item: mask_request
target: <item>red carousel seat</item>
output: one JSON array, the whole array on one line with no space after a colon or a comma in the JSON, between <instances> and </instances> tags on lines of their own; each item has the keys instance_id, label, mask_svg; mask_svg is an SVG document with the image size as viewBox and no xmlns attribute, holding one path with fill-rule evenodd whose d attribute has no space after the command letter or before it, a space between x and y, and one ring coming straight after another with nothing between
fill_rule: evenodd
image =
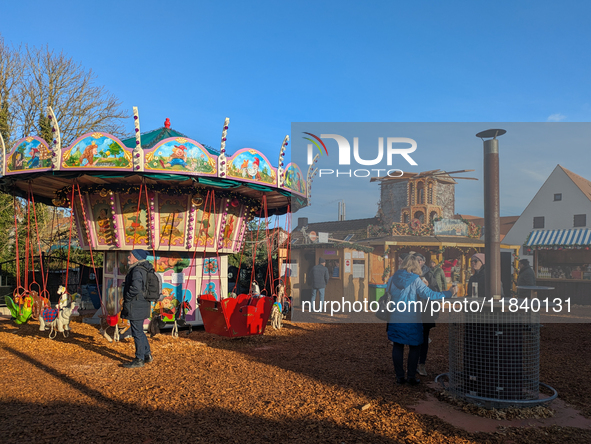
<instances>
[{"instance_id":1,"label":"red carousel seat","mask_svg":"<svg viewBox=\"0 0 591 444\"><path fill-rule=\"evenodd\" d=\"M206 294L200 296L198 300L199 308L206 332L223 336L232 337L240 337L254 335L260 335L264 333L271 311L273 303L273 299L269 297L252 297L246 294L241 294L234 298L228 298L218 302L213 295Z\"/></svg>"}]
</instances>

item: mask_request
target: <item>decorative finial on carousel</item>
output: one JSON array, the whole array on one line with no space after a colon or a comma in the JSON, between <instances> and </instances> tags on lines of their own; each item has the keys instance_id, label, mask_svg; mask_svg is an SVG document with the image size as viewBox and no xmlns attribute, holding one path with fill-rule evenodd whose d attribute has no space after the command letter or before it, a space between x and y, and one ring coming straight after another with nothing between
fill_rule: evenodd
<instances>
[{"instance_id":1,"label":"decorative finial on carousel","mask_svg":"<svg viewBox=\"0 0 591 444\"><path fill-rule=\"evenodd\" d=\"M135 136L136 140L135 143L135 147L133 151L133 155L134 171L143 171L144 167L143 149L141 147L141 137L138 107L133 107L134 122L135 130Z\"/></svg>"},{"instance_id":2,"label":"decorative finial on carousel","mask_svg":"<svg viewBox=\"0 0 591 444\"><path fill-rule=\"evenodd\" d=\"M52 164L52 168L59 170L60 168L60 164L59 160L61 156L61 137L58 122L52 109L49 105L46 110L48 115L48 119L51 123L53 136L51 141L47 141L51 147Z\"/></svg>"},{"instance_id":3,"label":"decorative finial on carousel","mask_svg":"<svg viewBox=\"0 0 591 444\"><path fill-rule=\"evenodd\" d=\"M220 150L220 154L218 157L218 177L225 177L227 172L226 163L226 146L227 132L229 125L230 118L225 118L222 134Z\"/></svg>"},{"instance_id":4,"label":"decorative finial on carousel","mask_svg":"<svg viewBox=\"0 0 591 444\"><path fill-rule=\"evenodd\" d=\"M164 124L164 125L166 129L170 129L171 124L169 118L166 118Z\"/></svg>"},{"instance_id":5,"label":"decorative finial on carousel","mask_svg":"<svg viewBox=\"0 0 591 444\"><path fill-rule=\"evenodd\" d=\"M284 163L284 158L286 149L289 142L289 135L286 135L283 141L281 146L278 164L277 179L277 185L281 188L284 184L284 167L283 169Z\"/></svg>"}]
</instances>

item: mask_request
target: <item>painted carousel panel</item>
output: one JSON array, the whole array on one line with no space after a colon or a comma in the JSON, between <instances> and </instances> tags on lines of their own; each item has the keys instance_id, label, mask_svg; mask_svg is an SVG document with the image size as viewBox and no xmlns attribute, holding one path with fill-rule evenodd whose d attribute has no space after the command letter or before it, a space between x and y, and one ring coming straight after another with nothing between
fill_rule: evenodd
<instances>
[{"instance_id":1,"label":"painted carousel panel","mask_svg":"<svg viewBox=\"0 0 591 444\"><path fill-rule=\"evenodd\" d=\"M225 223L221 229L220 236L221 243L220 246L220 250L226 252L235 252L239 249L240 237L242 233L243 227L246 222L246 208L242 205L233 206L233 202L230 202L225 215Z\"/></svg>"},{"instance_id":2,"label":"painted carousel panel","mask_svg":"<svg viewBox=\"0 0 591 444\"><path fill-rule=\"evenodd\" d=\"M205 276L220 276L220 266L219 261L217 257L211 258L205 258L203 262L203 269L202 274Z\"/></svg>"},{"instance_id":3,"label":"painted carousel panel","mask_svg":"<svg viewBox=\"0 0 591 444\"><path fill-rule=\"evenodd\" d=\"M174 196L163 194L157 194L157 209L158 229L158 245L160 248L165 247L184 247L187 221L189 196L185 195Z\"/></svg>"},{"instance_id":4,"label":"painted carousel panel","mask_svg":"<svg viewBox=\"0 0 591 444\"><path fill-rule=\"evenodd\" d=\"M201 284L201 295L208 295L212 296L216 300L221 300L221 282L219 278L203 277Z\"/></svg>"},{"instance_id":5,"label":"painted carousel panel","mask_svg":"<svg viewBox=\"0 0 591 444\"><path fill-rule=\"evenodd\" d=\"M120 212L123 222L123 228L124 232L123 241L123 245L128 246L133 249L137 247L142 248L150 245L149 239L150 231L150 224L148 216L148 210L145 196L142 195L138 207L138 200L139 194L119 194ZM149 215L154 218L154 214Z\"/></svg>"},{"instance_id":6,"label":"painted carousel panel","mask_svg":"<svg viewBox=\"0 0 591 444\"><path fill-rule=\"evenodd\" d=\"M94 248L97 244L96 239L92 237L92 217L89 221L90 207L83 196L83 201L84 205L81 205L79 198L74 199L73 211L74 213L75 228L78 236L80 247L84 249L88 249L91 242Z\"/></svg>"},{"instance_id":7,"label":"painted carousel panel","mask_svg":"<svg viewBox=\"0 0 591 444\"><path fill-rule=\"evenodd\" d=\"M293 163L289 163L285 169L284 178L284 186L294 192L305 197L306 193L306 183L304 177L301 170L297 164Z\"/></svg>"},{"instance_id":8,"label":"painted carousel panel","mask_svg":"<svg viewBox=\"0 0 591 444\"><path fill-rule=\"evenodd\" d=\"M67 149L62 151L61 168L70 170L99 169L118 171L125 170L133 170L132 155L132 150L128 148L116 137L103 132L97 132L84 135L80 137Z\"/></svg>"},{"instance_id":9,"label":"painted carousel panel","mask_svg":"<svg viewBox=\"0 0 591 444\"><path fill-rule=\"evenodd\" d=\"M260 152L256 150L248 148L244 148L236 152L237 153L228 160L227 176L239 179L243 181L271 185L275 185L277 180L276 169L272 167L267 158Z\"/></svg>"},{"instance_id":10,"label":"painted carousel panel","mask_svg":"<svg viewBox=\"0 0 591 444\"><path fill-rule=\"evenodd\" d=\"M222 199L215 199L214 202L209 202L204 198L197 197L192 199L192 202L195 207L194 216L194 244L199 250L216 251L218 229L221 218L221 211Z\"/></svg>"},{"instance_id":11,"label":"painted carousel panel","mask_svg":"<svg viewBox=\"0 0 591 444\"><path fill-rule=\"evenodd\" d=\"M52 152L46 141L36 136L30 136L17 141L7 156L6 165L6 175L52 170Z\"/></svg>"},{"instance_id":12,"label":"painted carousel panel","mask_svg":"<svg viewBox=\"0 0 591 444\"><path fill-rule=\"evenodd\" d=\"M198 175L213 176L217 176L217 157L212 155L200 144L194 140L179 137L175 138L169 138L160 142L153 148L145 151L145 170L162 171L169 173L194 174Z\"/></svg>"},{"instance_id":13,"label":"painted carousel panel","mask_svg":"<svg viewBox=\"0 0 591 444\"><path fill-rule=\"evenodd\" d=\"M156 253L156 260L154 261L152 255L148 255L148 260L155 264L156 271L162 276L163 284L163 299L153 305L152 315L159 315L164 322L172 322L176 319L184 318L187 321L191 322L196 320L195 313L195 300L196 290L199 284L198 277L198 271L201 267L201 259L194 259L189 252L160 252Z\"/></svg>"},{"instance_id":14,"label":"painted carousel panel","mask_svg":"<svg viewBox=\"0 0 591 444\"><path fill-rule=\"evenodd\" d=\"M164 281L162 291L164 296L162 300L155 303L153 307L152 315L160 315L162 321L167 322L173 322L184 316L189 321L193 320L195 307L194 298L194 290L195 284L193 280L192 288L187 288L181 284L175 285Z\"/></svg>"},{"instance_id":15,"label":"painted carousel panel","mask_svg":"<svg viewBox=\"0 0 591 444\"><path fill-rule=\"evenodd\" d=\"M96 242L93 247L115 246L118 235L118 217L116 213L116 209L115 202L116 196L110 196L102 197L101 195L93 194L88 196L90 203L90 220L92 220L93 236Z\"/></svg>"}]
</instances>

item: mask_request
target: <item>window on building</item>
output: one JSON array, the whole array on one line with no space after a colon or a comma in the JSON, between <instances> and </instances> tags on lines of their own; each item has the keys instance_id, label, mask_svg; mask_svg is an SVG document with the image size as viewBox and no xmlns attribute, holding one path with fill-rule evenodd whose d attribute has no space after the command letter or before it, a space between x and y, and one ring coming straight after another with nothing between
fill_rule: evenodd
<instances>
[{"instance_id":1,"label":"window on building","mask_svg":"<svg viewBox=\"0 0 591 444\"><path fill-rule=\"evenodd\" d=\"M297 260L284 260L281 266L281 276L286 277L298 278L298 265Z\"/></svg>"},{"instance_id":2,"label":"window on building","mask_svg":"<svg viewBox=\"0 0 591 444\"><path fill-rule=\"evenodd\" d=\"M423 182L419 182L417 185L417 203L422 205L423 203L424 205L424 186Z\"/></svg>"},{"instance_id":3,"label":"window on building","mask_svg":"<svg viewBox=\"0 0 591 444\"><path fill-rule=\"evenodd\" d=\"M577 215L574 215L574 227L585 227L586 225L586 214L581 214Z\"/></svg>"},{"instance_id":4,"label":"window on building","mask_svg":"<svg viewBox=\"0 0 591 444\"><path fill-rule=\"evenodd\" d=\"M562 199L562 193L555 193L554 196L554 201L561 201Z\"/></svg>"},{"instance_id":5,"label":"window on building","mask_svg":"<svg viewBox=\"0 0 591 444\"><path fill-rule=\"evenodd\" d=\"M534 217L533 220L533 228L544 228L544 217Z\"/></svg>"}]
</instances>

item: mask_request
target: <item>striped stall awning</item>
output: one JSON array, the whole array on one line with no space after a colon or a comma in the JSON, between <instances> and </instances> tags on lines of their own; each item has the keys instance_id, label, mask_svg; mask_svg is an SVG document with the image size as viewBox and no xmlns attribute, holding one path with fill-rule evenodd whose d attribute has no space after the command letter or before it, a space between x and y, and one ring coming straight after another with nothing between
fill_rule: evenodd
<instances>
[{"instance_id":1,"label":"striped stall awning","mask_svg":"<svg viewBox=\"0 0 591 444\"><path fill-rule=\"evenodd\" d=\"M591 229L567 229L563 230L535 230L531 232L525 246L531 247L542 246L582 246L591 244Z\"/></svg>"}]
</instances>

